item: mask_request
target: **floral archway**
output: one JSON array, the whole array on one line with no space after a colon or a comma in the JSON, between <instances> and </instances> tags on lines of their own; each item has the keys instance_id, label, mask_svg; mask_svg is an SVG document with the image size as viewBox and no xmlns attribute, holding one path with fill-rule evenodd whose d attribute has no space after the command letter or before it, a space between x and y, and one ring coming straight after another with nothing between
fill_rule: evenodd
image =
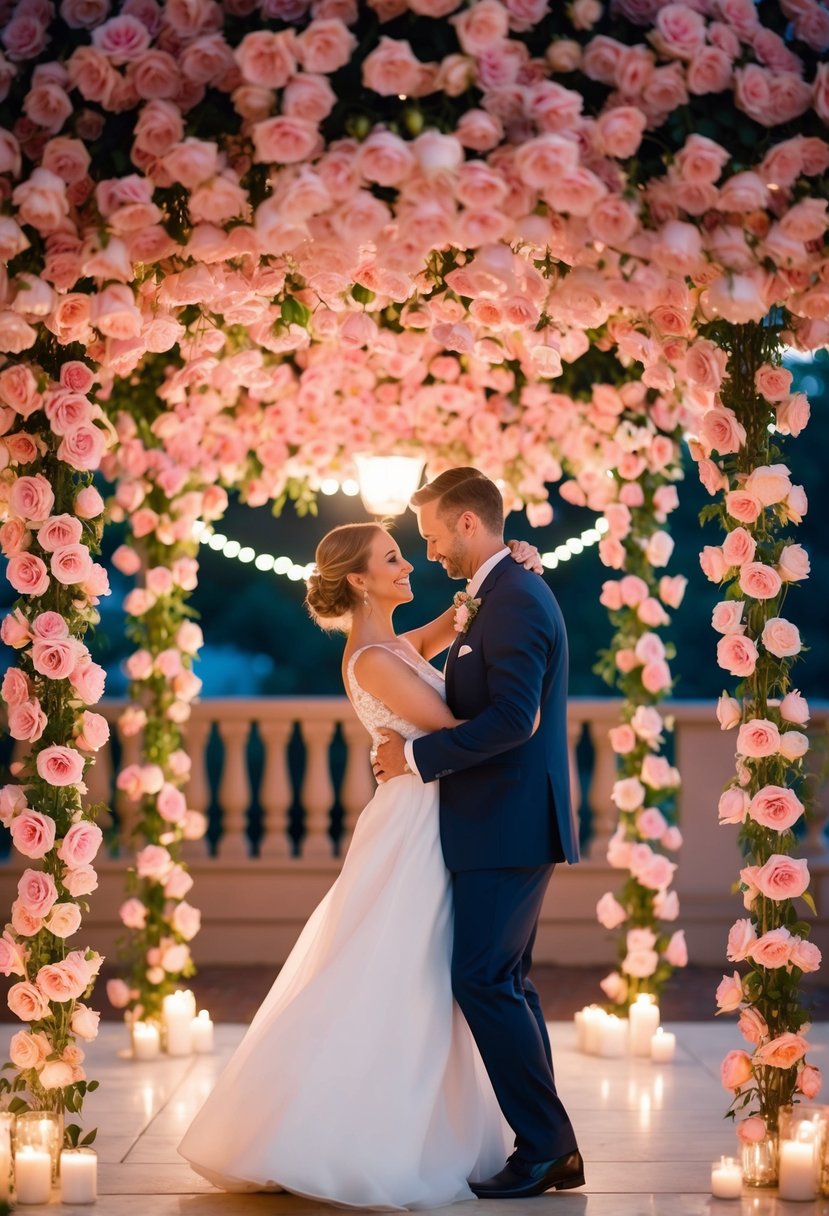
<instances>
[{"instance_id":1,"label":"floral archway","mask_svg":"<svg viewBox=\"0 0 829 1216\"><path fill-rule=\"evenodd\" d=\"M693 6L649 0L577 0L565 10L541 0L330 0L126 1L115 16L104 0L18 0L1 30L0 245L5 264L0 315L3 545L18 603L1 628L19 658L2 684L12 733L32 748L0 796L1 817L28 859L0 960L15 982L9 1003L28 1028L14 1037L12 1085L41 1104L78 1109L87 1083L77 1038L92 1038L98 1017L85 1004L100 960L91 950L68 949L91 891L100 831L81 802L84 773L107 734L95 709L104 681L83 640L107 584L96 554L105 512L93 471L117 481L113 511L129 519L133 540L115 559L143 579L130 598L136 645L127 728L143 732L143 761L118 779L139 804L143 839L124 916L142 946L125 1002L148 1013L190 967L189 942L199 925L176 844L201 828L180 792L188 767L179 732L199 685L191 667L201 639L185 605L196 578L194 523L220 518L230 486L251 503L312 496L324 476L350 469L356 452L422 451L431 470L470 461L503 483L508 502L544 519L547 483L568 472L567 492L606 514L602 561L622 574L604 589L616 633L604 665L627 699L613 743L622 760L614 797L622 815L610 859L632 875L619 898L606 896L600 915L626 929L610 1000L624 1004L639 986L658 986L685 955L680 931L662 932L677 910L669 889L679 837L669 811L678 776L659 752L665 735L657 705L672 681L660 630L682 594L681 575L664 574L683 431L727 537L703 552L703 569L727 590L715 617L719 663L736 683L719 707L722 726L738 725L736 783L722 796L720 819L740 825L747 918L734 927L728 956L749 966L720 989L721 1008L738 1009L751 1052L731 1054L724 1075L737 1103L775 1125L778 1106L796 1088L813 1093L817 1071L807 1063L797 979L818 963L793 901L808 894L807 862L793 858L808 707L791 686L790 665L802 646L795 626L780 614L787 586L808 576L808 558L785 533L807 510L778 445L804 428L809 408L779 366L783 342L809 350L827 342L828 14L816 0L699 0ZM576 370L587 352L604 354L608 372L586 386ZM783 967L791 997L782 1007L770 996Z\"/></svg>"}]
</instances>

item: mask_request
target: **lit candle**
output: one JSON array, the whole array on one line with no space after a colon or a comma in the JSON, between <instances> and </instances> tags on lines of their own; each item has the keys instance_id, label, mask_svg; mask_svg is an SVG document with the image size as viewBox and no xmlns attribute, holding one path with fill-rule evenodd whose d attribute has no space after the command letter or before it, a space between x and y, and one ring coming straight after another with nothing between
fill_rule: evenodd
<instances>
[{"instance_id":1,"label":"lit candle","mask_svg":"<svg viewBox=\"0 0 829 1216\"><path fill-rule=\"evenodd\" d=\"M169 1055L178 1056L189 1055L192 1049L192 1034L191 1027L195 1014L195 1002L192 992L179 990L163 998L163 1014L166 1036L166 1049Z\"/></svg>"},{"instance_id":2,"label":"lit candle","mask_svg":"<svg viewBox=\"0 0 829 1216\"><path fill-rule=\"evenodd\" d=\"M797 1125L797 1140L781 1140L780 1151L779 1178L779 1198L786 1200L807 1201L816 1198L818 1181L817 1169L815 1125L807 1120Z\"/></svg>"},{"instance_id":3,"label":"lit candle","mask_svg":"<svg viewBox=\"0 0 829 1216\"><path fill-rule=\"evenodd\" d=\"M601 1022L599 1026L599 1055L606 1058L620 1057L626 1054L627 1047L628 1027L627 1019L622 1019L615 1015L607 1015Z\"/></svg>"},{"instance_id":4,"label":"lit candle","mask_svg":"<svg viewBox=\"0 0 829 1216\"><path fill-rule=\"evenodd\" d=\"M60 1157L60 1176L61 1202L81 1205L95 1203L97 1196L97 1153L88 1148L62 1150Z\"/></svg>"},{"instance_id":5,"label":"lit candle","mask_svg":"<svg viewBox=\"0 0 829 1216\"><path fill-rule=\"evenodd\" d=\"M214 1045L214 1025L207 1010L201 1010L197 1016L191 1020L191 1039L193 1051L198 1054L212 1053Z\"/></svg>"},{"instance_id":6,"label":"lit candle","mask_svg":"<svg viewBox=\"0 0 829 1216\"><path fill-rule=\"evenodd\" d=\"M9 1122L2 1122L0 1126L0 1198L8 1199L10 1191L11 1159L11 1128Z\"/></svg>"},{"instance_id":7,"label":"lit candle","mask_svg":"<svg viewBox=\"0 0 829 1216\"><path fill-rule=\"evenodd\" d=\"M15 1153L15 1178L16 1200L19 1204L27 1205L44 1204L48 1203L51 1195L52 1169L51 1155L46 1150L24 1145Z\"/></svg>"},{"instance_id":8,"label":"lit candle","mask_svg":"<svg viewBox=\"0 0 829 1216\"><path fill-rule=\"evenodd\" d=\"M601 1007L593 1005L588 1007L585 1011L585 1053L597 1055L600 1049L601 1035L601 1027L608 1015Z\"/></svg>"},{"instance_id":9,"label":"lit candle","mask_svg":"<svg viewBox=\"0 0 829 1216\"><path fill-rule=\"evenodd\" d=\"M156 1058L160 1052L160 1037L158 1028L155 1024L138 1021L132 1024L133 1059L147 1060Z\"/></svg>"},{"instance_id":10,"label":"lit candle","mask_svg":"<svg viewBox=\"0 0 829 1216\"><path fill-rule=\"evenodd\" d=\"M660 1018L660 1012L654 997L650 994L640 994L629 1009L630 1048L633 1055L642 1056L649 1056L651 1039L659 1026Z\"/></svg>"},{"instance_id":11,"label":"lit candle","mask_svg":"<svg viewBox=\"0 0 829 1216\"><path fill-rule=\"evenodd\" d=\"M721 1156L720 1161L713 1164L711 1174L711 1193L713 1197L724 1199L737 1199L741 1197L742 1191L742 1179L740 1167L733 1157Z\"/></svg>"},{"instance_id":12,"label":"lit candle","mask_svg":"<svg viewBox=\"0 0 829 1216\"><path fill-rule=\"evenodd\" d=\"M575 1012L574 1019L576 1031L577 1050L584 1052L586 1048L585 1043L586 1039L585 1020L586 1008Z\"/></svg>"},{"instance_id":13,"label":"lit candle","mask_svg":"<svg viewBox=\"0 0 829 1216\"><path fill-rule=\"evenodd\" d=\"M674 1033L665 1031L659 1026L650 1041L650 1054L653 1061L660 1063L670 1062L674 1059L676 1043L676 1037Z\"/></svg>"}]
</instances>

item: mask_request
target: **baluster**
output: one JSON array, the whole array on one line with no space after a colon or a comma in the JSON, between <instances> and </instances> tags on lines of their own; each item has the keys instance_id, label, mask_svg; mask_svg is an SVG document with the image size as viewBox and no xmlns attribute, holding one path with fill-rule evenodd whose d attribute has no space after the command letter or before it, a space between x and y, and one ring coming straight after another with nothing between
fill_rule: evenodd
<instances>
[{"instance_id":1,"label":"baluster","mask_svg":"<svg viewBox=\"0 0 829 1216\"><path fill-rule=\"evenodd\" d=\"M335 729L335 721L302 720L301 730L306 749L306 767L300 795L305 814L305 834L302 844L302 855L304 859L329 859L333 853L332 842L329 829L329 814L334 801L334 790L330 772L329 750Z\"/></svg>"},{"instance_id":2,"label":"baluster","mask_svg":"<svg viewBox=\"0 0 829 1216\"><path fill-rule=\"evenodd\" d=\"M288 812L292 802L292 790L286 752L295 726L291 720L259 720L258 727L265 754L265 759L260 789L259 800L263 810L263 833L260 843L259 856L271 858L289 858L292 854L291 843L288 833Z\"/></svg>"},{"instance_id":3,"label":"baluster","mask_svg":"<svg viewBox=\"0 0 829 1216\"><path fill-rule=\"evenodd\" d=\"M347 718L341 724L343 737L347 750L346 764L339 798L344 810L343 832L339 848L341 857L347 851L359 813L372 798L376 788L370 761L371 738L359 721L353 718Z\"/></svg>"},{"instance_id":4,"label":"baluster","mask_svg":"<svg viewBox=\"0 0 829 1216\"><path fill-rule=\"evenodd\" d=\"M594 750L594 765L588 792L588 801L592 811L592 833L588 849L589 860L605 862L608 843L617 825L618 813L611 799L611 793L617 777L617 765L616 758L609 741L606 722L587 722L589 734Z\"/></svg>"},{"instance_id":5,"label":"baluster","mask_svg":"<svg viewBox=\"0 0 829 1216\"><path fill-rule=\"evenodd\" d=\"M133 833L139 818L139 803L130 799L124 791L116 789L114 797L114 804L118 815L119 831L119 851L130 852L133 846ZM121 769L140 762L142 731L132 735L125 735L118 725L118 736L121 743Z\"/></svg>"},{"instance_id":6,"label":"baluster","mask_svg":"<svg viewBox=\"0 0 829 1216\"><path fill-rule=\"evenodd\" d=\"M218 855L222 858L248 858L250 851L247 829L246 813L250 805L251 793L247 762L246 747L251 725L250 721L231 721L218 721L218 730L224 746L224 761L218 794L222 815L222 832L218 845Z\"/></svg>"},{"instance_id":7,"label":"baluster","mask_svg":"<svg viewBox=\"0 0 829 1216\"><path fill-rule=\"evenodd\" d=\"M183 729L183 744L191 760L190 774L184 790L188 807L206 815L210 804L210 789L207 768L207 750L212 727L210 717L192 717ZM188 861L199 859L209 855L208 841L206 836L199 840L183 842L181 847L183 860Z\"/></svg>"},{"instance_id":8,"label":"baluster","mask_svg":"<svg viewBox=\"0 0 829 1216\"><path fill-rule=\"evenodd\" d=\"M829 850L826 833L827 823L829 816L829 785L820 781L820 774L813 771L823 758L823 751L817 753L817 764L810 765L810 775L815 782L815 796L811 814L807 821L807 829L800 851L814 861L820 861L825 864ZM812 752L809 757L814 761L816 753ZM816 744L814 736L811 741L812 747Z\"/></svg>"}]
</instances>

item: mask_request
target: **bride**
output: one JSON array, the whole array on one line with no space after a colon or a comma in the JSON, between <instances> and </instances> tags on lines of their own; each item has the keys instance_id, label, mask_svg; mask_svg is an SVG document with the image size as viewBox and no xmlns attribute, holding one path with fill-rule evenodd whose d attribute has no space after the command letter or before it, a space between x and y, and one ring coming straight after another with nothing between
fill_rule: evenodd
<instances>
[{"instance_id":1,"label":"bride","mask_svg":"<svg viewBox=\"0 0 829 1216\"><path fill-rule=\"evenodd\" d=\"M339 877L311 917L242 1041L178 1147L197 1172L224 1190L285 1189L301 1195L359 1208L426 1208L474 1198L466 1180L485 1179L501 1166L513 1136L503 1118L470 1031L451 994L452 894L439 840L438 787L410 773L380 786L359 819ZM445 703L442 677L428 661L454 640L453 608L420 629L396 636L391 618L397 605L411 600L410 570L394 538L380 524L366 523L336 527L319 544L306 598L310 613L323 628L348 631L342 666L345 688L357 714L377 745L386 726L408 738L458 724ZM514 560L528 562L535 550L523 544L512 549Z\"/></svg>"}]
</instances>

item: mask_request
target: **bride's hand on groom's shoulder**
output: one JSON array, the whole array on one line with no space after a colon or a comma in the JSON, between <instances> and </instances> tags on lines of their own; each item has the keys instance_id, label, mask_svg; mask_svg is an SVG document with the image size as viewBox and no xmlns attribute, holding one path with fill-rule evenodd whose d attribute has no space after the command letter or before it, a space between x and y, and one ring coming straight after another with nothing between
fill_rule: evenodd
<instances>
[{"instance_id":1,"label":"bride's hand on groom's shoulder","mask_svg":"<svg viewBox=\"0 0 829 1216\"><path fill-rule=\"evenodd\" d=\"M505 543L509 546L512 559L528 570L540 575L543 574L544 569L538 548L526 541L520 540L509 540Z\"/></svg>"}]
</instances>

